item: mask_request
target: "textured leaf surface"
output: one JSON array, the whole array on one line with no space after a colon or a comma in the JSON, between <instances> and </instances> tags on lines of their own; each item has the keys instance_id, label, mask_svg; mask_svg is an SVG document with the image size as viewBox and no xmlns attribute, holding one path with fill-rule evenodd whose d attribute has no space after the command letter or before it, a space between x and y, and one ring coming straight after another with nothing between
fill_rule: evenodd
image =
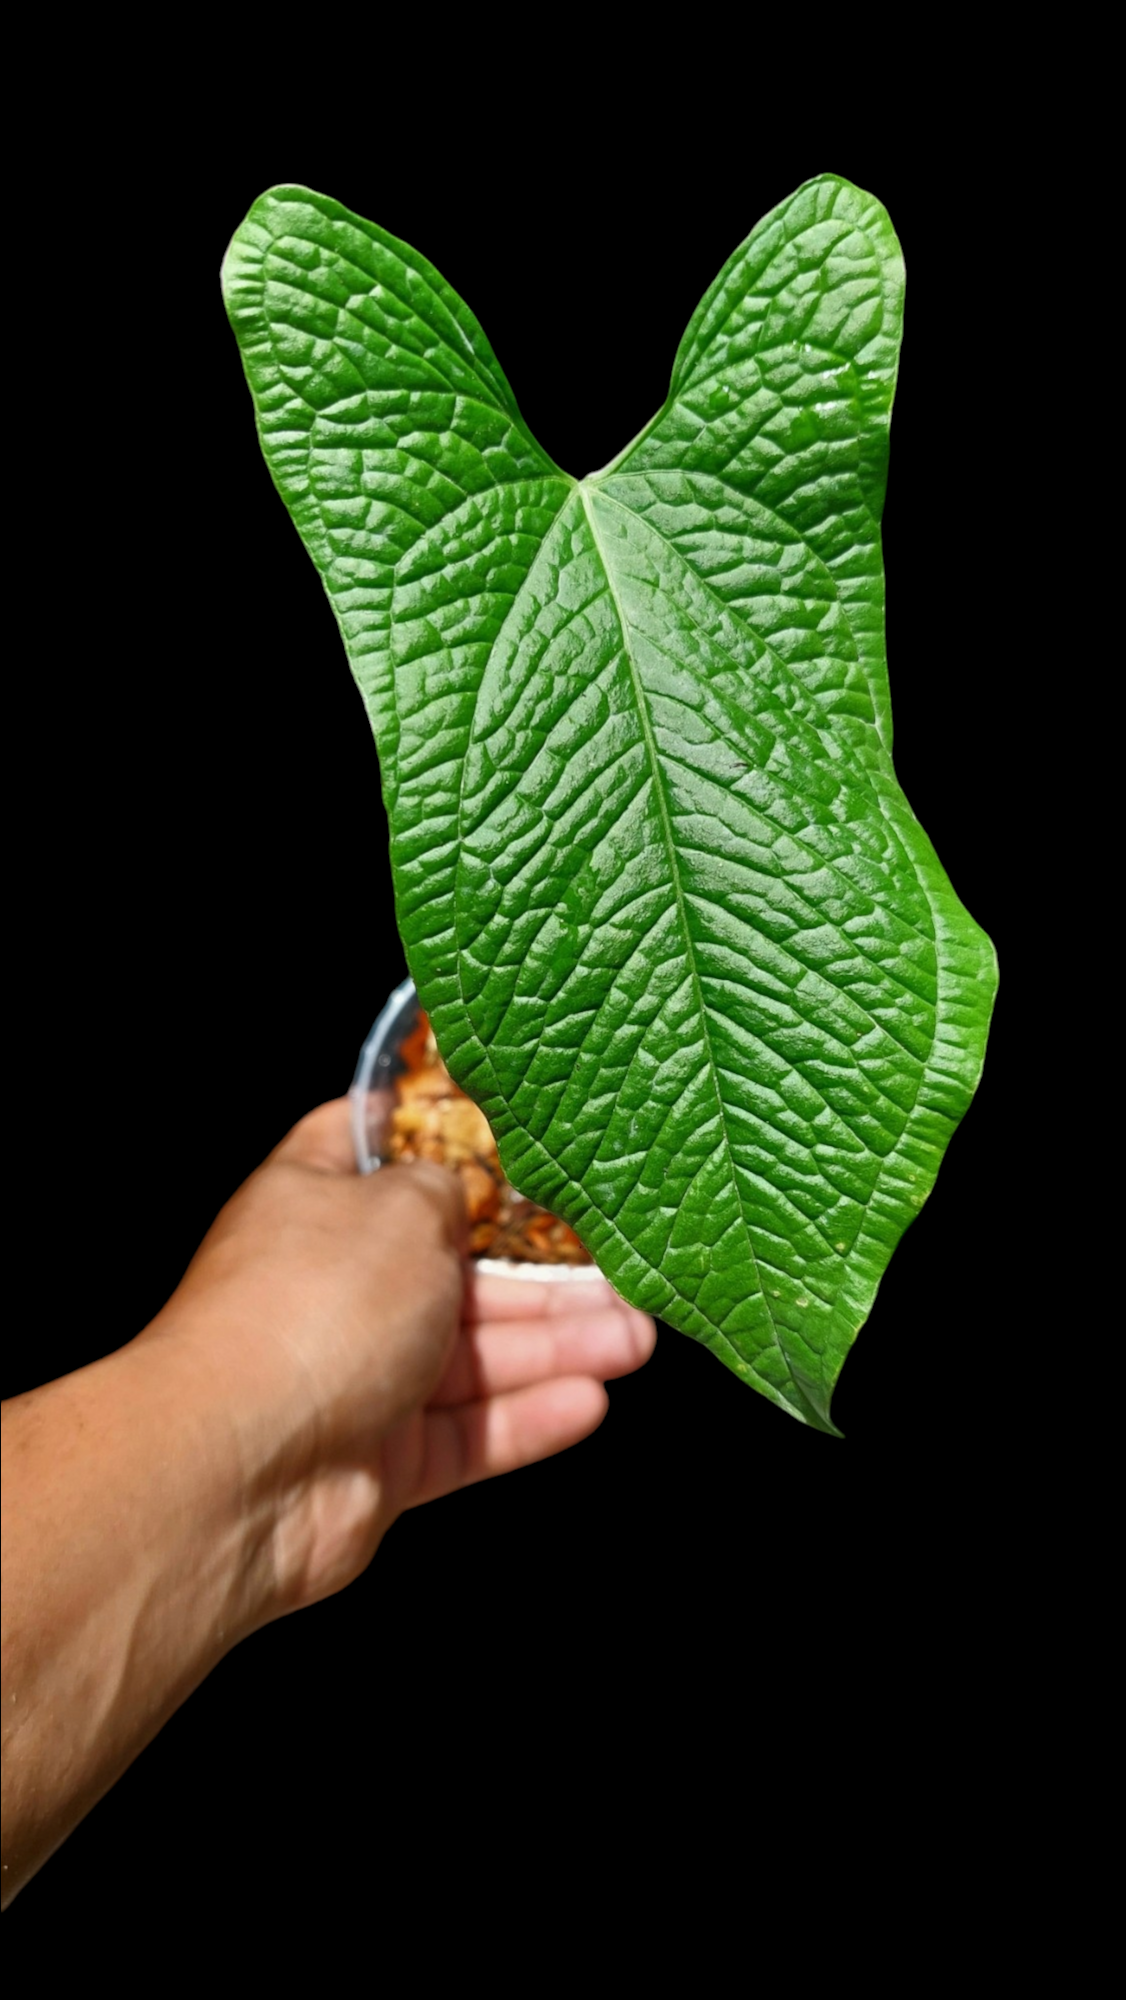
<instances>
[{"instance_id":1,"label":"textured leaf surface","mask_svg":"<svg viewBox=\"0 0 1126 2000\"><path fill-rule=\"evenodd\" d=\"M667 404L614 463L580 483L556 467L532 438L480 326L424 257L318 194L282 187L261 198L231 244L223 277L271 472L324 579L379 745L400 927L411 970L451 1071L488 1113L513 1184L572 1222L623 1295L705 1343L739 1375L802 1420L830 1429L830 1393L897 1240L925 1197L979 1075L996 976L991 946L955 897L893 774L879 527L902 314L902 259L885 210L851 184L826 176L806 184L754 229L703 299L678 350Z\"/></svg>"}]
</instances>

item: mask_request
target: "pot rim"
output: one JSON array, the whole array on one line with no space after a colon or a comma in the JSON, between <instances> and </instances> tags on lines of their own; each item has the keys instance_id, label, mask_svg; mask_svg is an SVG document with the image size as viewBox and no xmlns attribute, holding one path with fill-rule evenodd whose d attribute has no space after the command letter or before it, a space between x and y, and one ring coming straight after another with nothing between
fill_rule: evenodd
<instances>
[{"instance_id":1,"label":"pot rim","mask_svg":"<svg viewBox=\"0 0 1126 2000\"><path fill-rule=\"evenodd\" d=\"M406 1011L418 1001L414 981L409 977L393 990L362 1045L349 1095L353 1144L358 1172L369 1175L385 1164L369 1148L367 1132L368 1098L380 1088L380 1073L385 1088L390 1088L391 1068L395 1053L393 1037ZM603 1277L597 1265L541 1265L521 1261L484 1257L471 1260L477 1272L530 1282L589 1282Z\"/></svg>"}]
</instances>

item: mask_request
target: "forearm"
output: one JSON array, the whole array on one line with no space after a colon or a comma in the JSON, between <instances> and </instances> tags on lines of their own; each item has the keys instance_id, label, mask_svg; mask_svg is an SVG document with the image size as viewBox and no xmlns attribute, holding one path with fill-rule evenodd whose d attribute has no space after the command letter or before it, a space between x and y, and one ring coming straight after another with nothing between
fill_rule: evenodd
<instances>
[{"instance_id":1,"label":"forearm","mask_svg":"<svg viewBox=\"0 0 1126 2000\"><path fill-rule=\"evenodd\" d=\"M230 1647L271 1614L272 1518L249 1490L229 1410L230 1387L189 1340L145 1337L104 1361L6 1405L3 1413L4 1599L2 1651L3 1767L3 1901L7 1902L111 1785Z\"/></svg>"}]
</instances>

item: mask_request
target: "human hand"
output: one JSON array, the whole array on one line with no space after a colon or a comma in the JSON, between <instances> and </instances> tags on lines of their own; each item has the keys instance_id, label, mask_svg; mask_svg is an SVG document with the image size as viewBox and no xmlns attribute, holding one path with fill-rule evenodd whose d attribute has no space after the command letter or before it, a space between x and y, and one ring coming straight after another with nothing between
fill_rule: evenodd
<instances>
[{"instance_id":1,"label":"human hand","mask_svg":"<svg viewBox=\"0 0 1126 2000\"><path fill-rule=\"evenodd\" d=\"M622 1304L603 1281L557 1287L488 1279L465 1269L463 1196L455 1176L424 1162L361 1178L353 1167L347 1102L334 1102L307 1116L225 1206L169 1303L139 1337L96 1362L5 1404L2 1430L5 1591L3 1607L3 1901L15 1894L231 1647L271 1620L338 1590L365 1568L387 1528L405 1508L544 1457L590 1434L606 1411L605 1380L639 1366L653 1349L653 1323Z\"/></svg>"},{"instance_id":2,"label":"human hand","mask_svg":"<svg viewBox=\"0 0 1126 2000\"><path fill-rule=\"evenodd\" d=\"M653 1321L623 1303L604 1280L556 1285L482 1276L464 1262L465 1210L456 1177L423 1162L362 1177L354 1169L347 1100L337 1100L304 1118L220 1213L172 1300L141 1340L172 1337L191 1342L225 1378L248 1511L265 1525L270 1581L256 1623L336 1592L366 1567L386 1530L405 1509L556 1453L592 1433L607 1411L604 1382L639 1367L654 1349Z\"/></svg>"}]
</instances>

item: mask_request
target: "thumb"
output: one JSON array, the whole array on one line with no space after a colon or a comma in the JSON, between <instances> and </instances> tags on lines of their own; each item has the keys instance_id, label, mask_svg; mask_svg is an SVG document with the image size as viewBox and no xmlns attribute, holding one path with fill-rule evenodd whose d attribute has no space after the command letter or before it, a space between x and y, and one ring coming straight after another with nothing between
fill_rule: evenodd
<instances>
[{"instance_id":1,"label":"thumb","mask_svg":"<svg viewBox=\"0 0 1126 2000\"><path fill-rule=\"evenodd\" d=\"M468 1230L466 1202L458 1176L450 1170L427 1161L411 1161L382 1167L367 1179L374 1200L417 1208L420 1201L445 1238L464 1251ZM299 1121L272 1152L266 1164L280 1162L299 1165L330 1175L358 1176L351 1120L351 1101L346 1097L322 1104Z\"/></svg>"},{"instance_id":2,"label":"thumb","mask_svg":"<svg viewBox=\"0 0 1126 2000\"><path fill-rule=\"evenodd\" d=\"M425 1218L440 1239L455 1246L464 1255L468 1244L468 1211L461 1180L454 1171L427 1161L406 1161L382 1167L368 1178L373 1200L386 1207L402 1208L404 1229L413 1236Z\"/></svg>"},{"instance_id":3,"label":"thumb","mask_svg":"<svg viewBox=\"0 0 1126 2000\"><path fill-rule=\"evenodd\" d=\"M351 1104L347 1096L322 1104L299 1121L268 1157L272 1160L285 1160L329 1173L354 1174L358 1171L351 1125Z\"/></svg>"}]
</instances>

